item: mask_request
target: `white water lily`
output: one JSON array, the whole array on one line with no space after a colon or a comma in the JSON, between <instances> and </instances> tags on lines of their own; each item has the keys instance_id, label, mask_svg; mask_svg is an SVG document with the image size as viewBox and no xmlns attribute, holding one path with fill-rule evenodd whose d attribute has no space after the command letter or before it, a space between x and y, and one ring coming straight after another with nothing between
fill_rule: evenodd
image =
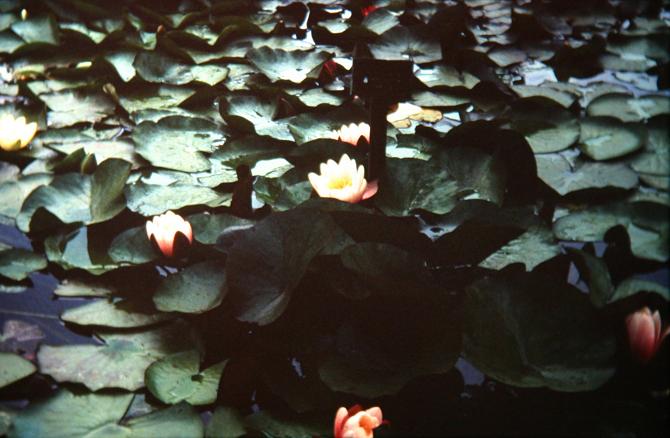
<instances>
[{"instance_id":1,"label":"white water lily","mask_svg":"<svg viewBox=\"0 0 670 438\"><path fill-rule=\"evenodd\" d=\"M193 237L192 227L190 223L171 211L167 211L165 214L154 217L153 220L147 221L146 226L147 237L151 240L152 236L162 253L167 257L172 257L174 253L174 245L177 233L180 232L188 239L189 243L192 243Z\"/></svg>"},{"instance_id":2,"label":"white water lily","mask_svg":"<svg viewBox=\"0 0 670 438\"><path fill-rule=\"evenodd\" d=\"M0 147L6 151L13 151L18 150L27 146L34 136L37 130L37 122L26 123L26 118L22 116L15 118L10 114L5 114L0 117Z\"/></svg>"},{"instance_id":3,"label":"white water lily","mask_svg":"<svg viewBox=\"0 0 670 438\"><path fill-rule=\"evenodd\" d=\"M370 125L364 122L358 124L352 123L348 125L342 125L339 130L330 132L330 138L342 141L356 146L361 136L369 143L370 139Z\"/></svg>"},{"instance_id":4,"label":"white water lily","mask_svg":"<svg viewBox=\"0 0 670 438\"><path fill-rule=\"evenodd\" d=\"M332 198L351 203L356 203L369 198L377 192L377 182L375 181L368 183L364 176L365 172L363 165L357 166L356 161L351 159L347 154L343 154L338 164L332 159L320 164L320 174L313 173L309 173L308 178L313 187L319 196L325 198Z\"/></svg>"}]
</instances>

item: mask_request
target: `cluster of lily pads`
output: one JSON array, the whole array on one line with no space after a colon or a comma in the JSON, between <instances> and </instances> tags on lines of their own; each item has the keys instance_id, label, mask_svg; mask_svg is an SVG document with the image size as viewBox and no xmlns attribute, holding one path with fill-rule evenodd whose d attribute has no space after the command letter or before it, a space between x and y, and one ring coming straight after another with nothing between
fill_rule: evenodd
<instances>
[{"instance_id":1,"label":"cluster of lily pads","mask_svg":"<svg viewBox=\"0 0 670 438\"><path fill-rule=\"evenodd\" d=\"M16 437L101 435L127 436L328 436L336 409L358 403L381 406L392 424L379 428L389 434L467 433L452 426L459 413L424 409L418 422L407 393L417 391L427 398L444 389L430 379L450 374L460 357L494 380L513 388L543 388L563 392L589 392L617 380L617 370L630 362L624 319L644 306L654 309L660 331L668 319L669 177L668 10L654 2L580 1L295 1L291 0L47 1L0 1L0 218L30 237L33 250L0 246L0 293L18 293L29 287L32 272L48 272L57 278L56 298L85 297L87 302L59 316L72 330L95 337L88 345L40 345L36 352L0 352L0 385L6 392L39 378L58 384L51 395L32 399L25 409L0 407L0 432ZM389 108L386 167L371 193L358 178L359 194L338 199L317 173L346 156L365 165L370 146L353 131L370 118L364 100L349 93L353 56L414 61L411 98ZM186 221L174 248L157 238L148 221L167 212L176 212ZM664 359L660 339L645 362ZM6 130L20 116L26 136Z\"/></svg>"}]
</instances>

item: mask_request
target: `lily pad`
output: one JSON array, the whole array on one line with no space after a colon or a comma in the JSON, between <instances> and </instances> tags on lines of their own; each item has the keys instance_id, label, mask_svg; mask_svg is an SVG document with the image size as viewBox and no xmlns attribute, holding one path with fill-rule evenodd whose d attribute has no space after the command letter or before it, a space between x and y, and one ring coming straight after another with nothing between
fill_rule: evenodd
<instances>
[{"instance_id":1,"label":"lily pad","mask_svg":"<svg viewBox=\"0 0 670 438\"><path fill-rule=\"evenodd\" d=\"M277 103L267 99L260 98L254 95L238 94L228 96L221 106L221 115L228 124L233 127L247 133L254 133L269 136L279 140L292 140L293 138L289 132L286 120L275 120L275 116L278 110Z\"/></svg>"},{"instance_id":2,"label":"lily pad","mask_svg":"<svg viewBox=\"0 0 670 438\"><path fill-rule=\"evenodd\" d=\"M133 418L124 423L121 427L125 430L129 438L139 438L151 436L158 436L166 438L202 437L204 433L204 427L199 414L192 406L185 402L138 417Z\"/></svg>"},{"instance_id":3,"label":"lily pad","mask_svg":"<svg viewBox=\"0 0 670 438\"><path fill-rule=\"evenodd\" d=\"M161 185L146 184L141 181L126 187L125 192L129 209L145 216L151 216L161 214L169 210L176 210L186 206L195 205L207 205L211 207L229 206L233 195L226 193L220 193L210 188L201 186L176 183L165 186Z\"/></svg>"},{"instance_id":4,"label":"lily pad","mask_svg":"<svg viewBox=\"0 0 670 438\"><path fill-rule=\"evenodd\" d=\"M561 252L560 248L555 241L552 231L548 228L540 226L535 226L530 228L517 238L512 240L481 262L479 266L484 268L500 270L512 263L523 263L527 271L531 271L540 264L560 254Z\"/></svg>"},{"instance_id":5,"label":"lily pad","mask_svg":"<svg viewBox=\"0 0 670 438\"><path fill-rule=\"evenodd\" d=\"M36 174L23 175L15 181L11 180L0 182L0 197L3 201L0 205L0 214L15 219L21 210L22 205L27 197L39 186L47 185L53 180L53 175L46 173L38 173Z\"/></svg>"},{"instance_id":6,"label":"lily pad","mask_svg":"<svg viewBox=\"0 0 670 438\"><path fill-rule=\"evenodd\" d=\"M514 103L507 114L512 120L511 124L512 128L523 134L530 145L534 153L546 153L560 151L569 147L580 138L580 126L576 118L568 111L558 105L551 103L545 99L535 97L520 100Z\"/></svg>"},{"instance_id":7,"label":"lily pad","mask_svg":"<svg viewBox=\"0 0 670 438\"><path fill-rule=\"evenodd\" d=\"M626 230L630 239L632 253L636 256L641 258L663 262L668 260L670 250L668 242L668 238L670 231L667 219L669 211L667 206L655 203L643 202L617 203L599 206L593 206L583 210L574 212L555 221L553 227L555 235L560 239L587 242L603 241L606 233L609 229L621 224Z\"/></svg>"},{"instance_id":8,"label":"lily pad","mask_svg":"<svg viewBox=\"0 0 670 438\"><path fill-rule=\"evenodd\" d=\"M242 231L230 250L226 264L226 280L229 292L229 300L235 315L239 320L264 325L271 323L281 315L289 303L293 289L298 285L310 261L317 255L330 239L337 227L327 214L309 209L297 209L285 212L272 214L249 229Z\"/></svg>"},{"instance_id":9,"label":"lily pad","mask_svg":"<svg viewBox=\"0 0 670 438\"><path fill-rule=\"evenodd\" d=\"M386 60L410 60L418 64L439 61L442 56L439 42L430 35L425 28L417 26L409 27L401 26L397 26L388 30L381 35L377 42L369 46L370 50L375 58Z\"/></svg>"},{"instance_id":10,"label":"lily pad","mask_svg":"<svg viewBox=\"0 0 670 438\"><path fill-rule=\"evenodd\" d=\"M62 320L80 325L89 325L119 328L128 328L141 327L155 324L172 318L170 314L156 312L153 306L149 305L138 300L128 300L106 299L104 300L98 300L76 307L65 310L61 315Z\"/></svg>"},{"instance_id":11,"label":"lily pad","mask_svg":"<svg viewBox=\"0 0 670 438\"><path fill-rule=\"evenodd\" d=\"M243 436L247 433L244 424L244 419L239 412L233 408L222 406L217 406L207 427L205 436L208 438L238 438Z\"/></svg>"},{"instance_id":12,"label":"lily pad","mask_svg":"<svg viewBox=\"0 0 670 438\"><path fill-rule=\"evenodd\" d=\"M596 314L587 297L574 287L546 278L539 272L519 274L503 273L476 281L467 291L465 309L464 355L467 360L488 375L509 385L523 387L548 387L555 390L571 392L592 390L601 386L613 376L615 370L613 361L616 345L614 337L600 324ZM547 303L551 303L552 312L547 312Z\"/></svg>"},{"instance_id":13,"label":"lily pad","mask_svg":"<svg viewBox=\"0 0 670 438\"><path fill-rule=\"evenodd\" d=\"M563 196L576 191L588 189L600 189L609 187L627 190L637 187L638 181L637 174L624 164L614 164L596 163L579 161L573 164L560 154L545 154L536 156L537 169L538 177L558 193Z\"/></svg>"},{"instance_id":14,"label":"lily pad","mask_svg":"<svg viewBox=\"0 0 670 438\"><path fill-rule=\"evenodd\" d=\"M254 222L252 220L241 218L227 214L212 214L202 213L190 216L187 219L192 225L194 237L198 242L208 245L212 245L216 243L219 236L229 229L242 229L252 226Z\"/></svg>"},{"instance_id":15,"label":"lily pad","mask_svg":"<svg viewBox=\"0 0 670 438\"><path fill-rule=\"evenodd\" d=\"M192 350L167 356L151 364L146 371L146 383L149 390L154 396L164 403L173 404L185 401L192 405L201 405L213 403L216 399L220 380L227 361L218 363L200 372L200 352Z\"/></svg>"},{"instance_id":16,"label":"lily pad","mask_svg":"<svg viewBox=\"0 0 670 438\"><path fill-rule=\"evenodd\" d=\"M328 53L317 51L287 51L280 49L273 49L266 46L255 49L249 50L246 55L247 59L272 81L289 81L295 83L300 83L308 78L315 79L319 73L319 68L329 57Z\"/></svg>"},{"instance_id":17,"label":"lily pad","mask_svg":"<svg viewBox=\"0 0 670 438\"><path fill-rule=\"evenodd\" d=\"M47 265L47 261L41 254L37 254L31 251L20 248L12 248L10 249L0 250L0 275L16 281L20 281L26 279L30 273L44 269Z\"/></svg>"},{"instance_id":18,"label":"lily pad","mask_svg":"<svg viewBox=\"0 0 670 438\"><path fill-rule=\"evenodd\" d=\"M50 128L58 128L71 126L80 123L95 123L112 114L115 108L110 99L101 91L83 88L81 89L71 89L58 92L40 95L39 97L47 106L49 110L47 114L47 123Z\"/></svg>"},{"instance_id":19,"label":"lily pad","mask_svg":"<svg viewBox=\"0 0 670 438\"><path fill-rule=\"evenodd\" d=\"M144 387L144 372L155 361L170 354L191 349L199 343L191 329L183 323L175 323L149 330L124 333L102 333L98 335L105 345L76 345L56 346L42 345L37 354L40 372L52 376L56 381L81 383L94 391L104 388L120 388L132 391Z\"/></svg>"},{"instance_id":20,"label":"lily pad","mask_svg":"<svg viewBox=\"0 0 670 438\"><path fill-rule=\"evenodd\" d=\"M670 114L670 96L652 95L636 97L620 93L611 93L602 95L591 101L586 109L588 116L608 116L615 117L625 122L636 122L645 120L660 114Z\"/></svg>"},{"instance_id":21,"label":"lily pad","mask_svg":"<svg viewBox=\"0 0 670 438\"><path fill-rule=\"evenodd\" d=\"M110 245L108 253L110 257L114 262L119 263L141 264L150 262L160 257L160 255L148 237L145 226L141 226L132 228L123 232L114 238Z\"/></svg>"},{"instance_id":22,"label":"lily pad","mask_svg":"<svg viewBox=\"0 0 670 438\"><path fill-rule=\"evenodd\" d=\"M191 65L185 64L178 59L155 51L145 51L138 54L134 59L133 66L140 77L149 82L163 84L182 85L194 82L201 82L212 86L224 80L227 76L229 71L226 67L219 65L212 64L200 65Z\"/></svg>"},{"instance_id":23,"label":"lily pad","mask_svg":"<svg viewBox=\"0 0 670 438\"><path fill-rule=\"evenodd\" d=\"M190 266L179 272L171 275L163 280L156 291L153 298L156 308L162 311L174 311L188 313L202 313L218 306L227 293L225 270L222 262L212 261L206 261Z\"/></svg>"},{"instance_id":24,"label":"lily pad","mask_svg":"<svg viewBox=\"0 0 670 438\"><path fill-rule=\"evenodd\" d=\"M598 161L611 159L621 157L639 149L644 145L647 135L646 131L643 126L632 123L623 123L615 119L607 117L589 117L581 120L580 149L587 155L593 159Z\"/></svg>"},{"instance_id":25,"label":"lily pad","mask_svg":"<svg viewBox=\"0 0 670 438\"><path fill-rule=\"evenodd\" d=\"M224 143L226 137L217 125L207 120L191 117L174 116L163 118L156 123L147 121L140 123L133 132L133 140L137 146L137 152L155 166L187 172L194 172L210 170L211 165L203 153L211 153Z\"/></svg>"},{"instance_id":26,"label":"lily pad","mask_svg":"<svg viewBox=\"0 0 670 438\"><path fill-rule=\"evenodd\" d=\"M0 389L19 380L35 372L37 368L29 361L16 354L10 353L0 352Z\"/></svg>"}]
</instances>

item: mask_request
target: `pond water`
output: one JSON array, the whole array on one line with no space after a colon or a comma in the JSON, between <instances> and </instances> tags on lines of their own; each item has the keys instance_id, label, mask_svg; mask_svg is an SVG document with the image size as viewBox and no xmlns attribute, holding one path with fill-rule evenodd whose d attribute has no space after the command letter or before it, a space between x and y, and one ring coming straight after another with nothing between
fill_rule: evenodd
<instances>
[{"instance_id":1,"label":"pond water","mask_svg":"<svg viewBox=\"0 0 670 438\"><path fill-rule=\"evenodd\" d=\"M375 436L492 436L509 435L668 436L669 328L670 91L668 87L670 12L667 2L602 0L560 1L297 1L289 0L49 1L0 1L0 437L120 436L131 437L341 436L351 424L332 430L338 407L380 407L385 422L369 416Z\"/></svg>"}]
</instances>

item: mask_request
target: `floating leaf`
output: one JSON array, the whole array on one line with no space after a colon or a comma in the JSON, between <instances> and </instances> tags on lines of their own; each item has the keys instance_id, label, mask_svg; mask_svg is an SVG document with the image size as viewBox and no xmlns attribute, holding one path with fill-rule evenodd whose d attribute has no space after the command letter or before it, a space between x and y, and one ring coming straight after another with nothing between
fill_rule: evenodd
<instances>
[{"instance_id":1,"label":"floating leaf","mask_svg":"<svg viewBox=\"0 0 670 438\"><path fill-rule=\"evenodd\" d=\"M531 271L538 265L560 254L561 252L560 248L556 243L552 231L545 227L536 226L530 228L517 238L512 240L497 251L482 261L479 265L484 268L500 270L510 264L515 263L523 263L527 271Z\"/></svg>"},{"instance_id":2,"label":"floating leaf","mask_svg":"<svg viewBox=\"0 0 670 438\"><path fill-rule=\"evenodd\" d=\"M207 205L211 207L225 206L229 206L233 195L226 193L220 193L207 187L177 183L164 186L160 185L146 184L142 182L137 182L126 187L125 192L129 209L145 216L151 216L161 214L169 210L177 210L183 207L193 205Z\"/></svg>"},{"instance_id":3,"label":"floating leaf","mask_svg":"<svg viewBox=\"0 0 670 438\"><path fill-rule=\"evenodd\" d=\"M201 65L188 65L173 57L153 51L145 51L138 54L134 59L133 66L140 77L149 82L163 84L182 85L194 82L201 82L212 86L218 84L226 78L229 72L227 68L220 65L211 64Z\"/></svg>"},{"instance_id":4,"label":"floating leaf","mask_svg":"<svg viewBox=\"0 0 670 438\"><path fill-rule=\"evenodd\" d=\"M286 120L275 120L275 115L277 112L277 104L275 102L252 95L236 94L226 98L227 105L222 105L222 116L227 123L235 128L247 133L255 133L259 135L266 135L279 140L293 140L288 128Z\"/></svg>"},{"instance_id":5,"label":"floating leaf","mask_svg":"<svg viewBox=\"0 0 670 438\"><path fill-rule=\"evenodd\" d=\"M83 384L93 391L103 388L120 388L132 391L144 387L144 371L153 362L167 355L192 348L199 343L193 332L184 323L174 323L169 325L144 331L138 331L120 334L109 333L97 335L106 343L102 345L76 345L56 346L42 345L37 354L40 372L49 375L59 382L73 382Z\"/></svg>"},{"instance_id":6,"label":"floating leaf","mask_svg":"<svg viewBox=\"0 0 670 438\"><path fill-rule=\"evenodd\" d=\"M114 262L119 263L141 264L150 262L160 257L160 253L155 248L148 236L145 226L140 226L125 231L115 237L110 245L108 253L110 257Z\"/></svg>"},{"instance_id":7,"label":"floating leaf","mask_svg":"<svg viewBox=\"0 0 670 438\"><path fill-rule=\"evenodd\" d=\"M72 89L53 93L40 95L39 97L47 106L49 110L47 114L47 123L50 128L58 128L71 126L80 123L95 123L110 115L114 112L114 105L106 95L101 91L86 89Z\"/></svg>"},{"instance_id":8,"label":"floating leaf","mask_svg":"<svg viewBox=\"0 0 670 438\"><path fill-rule=\"evenodd\" d=\"M65 310L61 315L61 319L65 321L81 325L91 325L118 328L130 328L147 326L170 319L171 315L157 312L151 306L136 300L97 300L86 304Z\"/></svg>"},{"instance_id":9,"label":"floating leaf","mask_svg":"<svg viewBox=\"0 0 670 438\"><path fill-rule=\"evenodd\" d=\"M213 403L216 399L220 379L226 364L226 360L214 365L200 372L200 354L196 349L167 356L151 364L146 371L146 382L148 390L157 398L167 404L173 404L185 401L192 405L200 405Z\"/></svg>"},{"instance_id":10,"label":"floating leaf","mask_svg":"<svg viewBox=\"0 0 670 438\"><path fill-rule=\"evenodd\" d=\"M243 417L233 408L222 406L217 406L207 427L205 436L208 438L238 438L246 434Z\"/></svg>"},{"instance_id":11,"label":"floating leaf","mask_svg":"<svg viewBox=\"0 0 670 438\"><path fill-rule=\"evenodd\" d=\"M283 80L295 83L300 83L308 78L315 79L319 73L319 67L330 57L326 52L306 51L287 51L280 49L273 49L265 46L257 49L249 50L246 55L247 59L272 81L278 81Z\"/></svg>"},{"instance_id":12,"label":"floating leaf","mask_svg":"<svg viewBox=\"0 0 670 438\"><path fill-rule=\"evenodd\" d=\"M580 126L576 118L568 111L559 106L549 102L542 98L529 98L515 102L506 115L512 119L511 127L525 136L534 153L544 153L560 151L569 147L580 138Z\"/></svg>"},{"instance_id":13,"label":"floating leaf","mask_svg":"<svg viewBox=\"0 0 670 438\"><path fill-rule=\"evenodd\" d=\"M138 417L133 418L124 423L121 427L129 431L129 438L136 438L153 436L156 437L169 438L202 437L204 433L204 427L199 414L193 407L186 403L179 403L179 404Z\"/></svg>"},{"instance_id":14,"label":"floating leaf","mask_svg":"<svg viewBox=\"0 0 670 438\"><path fill-rule=\"evenodd\" d=\"M615 119L607 117L589 117L581 120L580 148L586 154L594 160L606 160L620 157L637 150L642 147L646 140L646 131L643 126L631 123L622 123Z\"/></svg>"},{"instance_id":15,"label":"floating leaf","mask_svg":"<svg viewBox=\"0 0 670 438\"><path fill-rule=\"evenodd\" d=\"M229 229L242 229L252 226L254 222L248 219L241 218L227 214L212 214L202 213L187 217L187 221L191 223L195 240L206 245L211 245L216 243L219 236Z\"/></svg>"},{"instance_id":16,"label":"floating leaf","mask_svg":"<svg viewBox=\"0 0 670 438\"><path fill-rule=\"evenodd\" d=\"M636 97L620 93L603 94L591 101L586 109L589 116L608 116L615 117L625 122L636 122L648 119L660 114L670 114L670 97L652 95Z\"/></svg>"},{"instance_id":17,"label":"floating leaf","mask_svg":"<svg viewBox=\"0 0 670 438\"><path fill-rule=\"evenodd\" d=\"M559 391L589 391L601 386L614 374L615 339L600 323L586 295L571 286L546 278L538 271L528 274L501 274L476 281L467 291L465 309L464 354L467 360L488 375L509 385L524 387L547 387ZM547 303L551 303L551 312L547 307Z\"/></svg>"},{"instance_id":18,"label":"floating leaf","mask_svg":"<svg viewBox=\"0 0 670 438\"><path fill-rule=\"evenodd\" d=\"M40 254L36 254L31 251L19 248L12 248L10 249L0 250L0 275L16 281L20 281L26 279L30 273L41 270L47 267L47 260Z\"/></svg>"},{"instance_id":19,"label":"floating leaf","mask_svg":"<svg viewBox=\"0 0 670 438\"><path fill-rule=\"evenodd\" d=\"M16 354L10 353L0 352L0 389L23 378L35 372L36 367L29 361Z\"/></svg>"},{"instance_id":20,"label":"floating leaf","mask_svg":"<svg viewBox=\"0 0 670 438\"><path fill-rule=\"evenodd\" d=\"M574 212L555 221L553 227L555 235L560 239L587 242L603 241L606 231L615 226L620 225L626 228L630 239L631 249L634 255L641 258L663 262L668 260L669 252L668 237L670 232L667 220L668 214L668 207L657 203L636 202L634 203L618 203L599 206L593 206L583 210Z\"/></svg>"},{"instance_id":21,"label":"floating leaf","mask_svg":"<svg viewBox=\"0 0 670 438\"><path fill-rule=\"evenodd\" d=\"M164 279L156 291L153 298L156 308L162 311L174 311L188 313L201 313L218 306L227 293L225 270L222 262L216 261L207 261L192 265L177 273L171 275Z\"/></svg>"},{"instance_id":22,"label":"floating leaf","mask_svg":"<svg viewBox=\"0 0 670 438\"><path fill-rule=\"evenodd\" d=\"M441 51L439 43L431 37L425 29L417 26L411 27L397 26L388 30L382 34L376 43L370 45L369 47L374 57L378 59L389 60L410 60L418 64L439 61L441 58Z\"/></svg>"}]
</instances>

